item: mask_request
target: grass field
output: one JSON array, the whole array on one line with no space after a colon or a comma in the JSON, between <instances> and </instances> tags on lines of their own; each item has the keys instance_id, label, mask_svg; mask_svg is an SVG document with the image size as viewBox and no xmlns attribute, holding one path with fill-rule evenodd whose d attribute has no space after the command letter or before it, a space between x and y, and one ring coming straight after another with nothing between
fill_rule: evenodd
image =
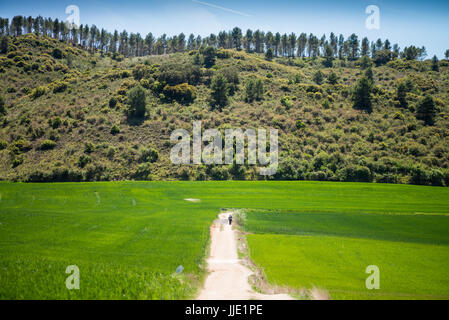
<instances>
[{"instance_id":1,"label":"grass field","mask_svg":"<svg viewBox=\"0 0 449 320\"><path fill-rule=\"evenodd\" d=\"M98 183L64 183L40 184L0 183L0 299L179 299L192 298L205 274L202 266L207 251L210 225L221 208L248 208L246 228L254 234L248 236L252 259L263 268L270 282L297 287L315 285L329 289L333 298L354 298L389 295L393 297L449 296L448 253L449 188L353 183L290 182L104 182ZM369 264L378 264L381 269L381 290L375 295L364 291L365 267ZM73 264L80 268L80 290L67 290L65 286L65 267ZM174 275L179 264L184 266L183 275ZM201 198L199 203L187 202L185 198ZM394 277L394 281L388 282L388 277Z\"/></svg>"},{"instance_id":2,"label":"grass field","mask_svg":"<svg viewBox=\"0 0 449 320\"><path fill-rule=\"evenodd\" d=\"M270 283L297 288L310 288L315 287L327 289L333 299L449 299L449 215L409 214L317 213L259 211L248 211L246 215L245 230L252 233L247 236L251 257L255 263L263 269ZM375 265L380 268L380 290L366 290L365 281L368 276L364 271L368 265Z\"/></svg>"}]
</instances>

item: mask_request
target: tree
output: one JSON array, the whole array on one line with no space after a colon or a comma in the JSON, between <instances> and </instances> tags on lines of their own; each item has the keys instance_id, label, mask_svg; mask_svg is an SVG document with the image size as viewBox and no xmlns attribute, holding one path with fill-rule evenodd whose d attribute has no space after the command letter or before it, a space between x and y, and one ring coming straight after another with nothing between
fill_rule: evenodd
<instances>
[{"instance_id":1,"label":"tree","mask_svg":"<svg viewBox=\"0 0 449 320\"><path fill-rule=\"evenodd\" d=\"M359 41L357 35L353 34L348 38L350 49L350 57L353 61L354 60L358 57L359 53Z\"/></svg>"},{"instance_id":2,"label":"tree","mask_svg":"<svg viewBox=\"0 0 449 320\"><path fill-rule=\"evenodd\" d=\"M391 50L383 49L381 50L376 51L376 55L374 59L374 64L375 62L376 66L380 66L385 64L389 62L391 60L392 56Z\"/></svg>"},{"instance_id":3,"label":"tree","mask_svg":"<svg viewBox=\"0 0 449 320\"><path fill-rule=\"evenodd\" d=\"M214 47L210 46L209 46L202 50L203 58L204 56L204 61L203 61L206 68L209 68L215 65L216 57L216 51Z\"/></svg>"},{"instance_id":4,"label":"tree","mask_svg":"<svg viewBox=\"0 0 449 320\"><path fill-rule=\"evenodd\" d=\"M331 68L333 65L334 53L330 45L326 43L324 53L325 58L324 65L329 68Z\"/></svg>"},{"instance_id":5,"label":"tree","mask_svg":"<svg viewBox=\"0 0 449 320\"><path fill-rule=\"evenodd\" d=\"M397 87L396 98L399 107L406 108L408 105L406 98L406 94L408 90L406 85L405 81L400 81Z\"/></svg>"},{"instance_id":6,"label":"tree","mask_svg":"<svg viewBox=\"0 0 449 320\"><path fill-rule=\"evenodd\" d=\"M439 70L439 61L436 55L434 55L432 59L432 68L431 66L432 71L434 71L438 72Z\"/></svg>"},{"instance_id":7,"label":"tree","mask_svg":"<svg viewBox=\"0 0 449 320\"><path fill-rule=\"evenodd\" d=\"M330 84L334 85L338 83L339 77L334 73L336 72L331 72L328 77L328 79L327 79Z\"/></svg>"},{"instance_id":8,"label":"tree","mask_svg":"<svg viewBox=\"0 0 449 320\"><path fill-rule=\"evenodd\" d=\"M366 55L364 55L360 60L360 65L361 69L366 69L370 67L371 67L372 63L370 58Z\"/></svg>"},{"instance_id":9,"label":"tree","mask_svg":"<svg viewBox=\"0 0 449 320\"><path fill-rule=\"evenodd\" d=\"M144 88L140 85L138 85L134 87L128 92L128 103L130 107L129 106L128 112L129 116L138 118L142 118L145 114L146 108L146 94Z\"/></svg>"},{"instance_id":10,"label":"tree","mask_svg":"<svg viewBox=\"0 0 449 320\"><path fill-rule=\"evenodd\" d=\"M352 98L354 103L354 108L362 110L366 110L370 114L372 110L372 100L371 95L373 84L371 80L367 76L363 76L355 85Z\"/></svg>"},{"instance_id":11,"label":"tree","mask_svg":"<svg viewBox=\"0 0 449 320\"><path fill-rule=\"evenodd\" d=\"M373 71L371 67L370 66L367 70L366 68L365 75L372 83L374 80L374 76Z\"/></svg>"},{"instance_id":12,"label":"tree","mask_svg":"<svg viewBox=\"0 0 449 320\"><path fill-rule=\"evenodd\" d=\"M436 107L433 98L430 96L426 96L418 103L417 108L416 118L424 121L425 125L432 125L434 124L434 120L436 113Z\"/></svg>"},{"instance_id":13,"label":"tree","mask_svg":"<svg viewBox=\"0 0 449 320\"><path fill-rule=\"evenodd\" d=\"M445 56L446 60L449 60L449 49L445 51Z\"/></svg>"},{"instance_id":14,"label":"tree","mask_svg":"<svg viewBox=\"0 0 449 320\"><path fill-rule=\"evenodd\" d=\"M265 55L266 60L271 61L273 58L273 50L270 48L268 48Z\"/></svg>"},{"instance_id":15,"label":"tree","mask_svg":"<svg viewBox=\"0 0 449 320\"><path fill-rule=\"evenodd\" d=\"M366 38L366 37L362 39L361 49L361 53L362 57L367 56L368 56L370 48L370 46L368 38Z\"/></svg>"},{"instance_id":16,"label":"tree","mask_svg":"<svg viewBox=\"0 0 449 320\"><path fill-rule=\"evenodd\" d=\"M232 31L231 35L233 48L238 49L236 50L241 50L242 34L241 28L235 27Z\"/></svg>"},{"instance_id":17,"label":"tree","mask_svg":"<svg viewBox=\"0 0 449 320\"><path fill-rule=\"evenodd\" d=\"M247 82L246 87L246 95L245 99L246 101L251 103L255 100L260 100L263 98L264 90L263 84L262 80L258 79L257 80L251 79Z\"/></svg>"},{"instance_id":18,"label":"tree","mask_svg":"<svg viewBox=\"0 0 449 320\"><path fill-rule=\"evenodd\" d=\"M322 84L323 80L324 80L324 76L322 72L319 70L314 74L313 78L314 82L315 82L319 85Z\"/></svg>"},{"instance_id":19,"label":"tree","mask_svg":"<svg viewBox=\"0 0 449 320\"><path fill-rule=\"evenodd\" d=\"M19 36L22 35L23 17L21 16L14 16L11 22L11 28L14 33L15 36Z\"/></svg>"},{"instance_id":20,"label":"tree","mask_svg":"<svg viewBox=\"0 0 449 320\"><path fill-rule=\"evenodd\" d=\"M305 49L307 44L307 36L305 33L301 33L299 37L297 39L297 56L300 57L304 57L305 53Z\"/></svg>"},{"instance_id":21,"label":"tree","mask_svg":"<svg viewBox=\"0 0 449 320\"><path fill-rule=\"evenodd\" d=\"M0 44L0 52L1 54L5 54L8 53L9 44L9 40L7 36L2 36L2 38Z\"/></svg>"},{"instance_id":22,"label":"tree","mask_svg":"<svg viewBox=\"0 0 449 320\"><path fill-rule=\"evenodd\" d=\"M212 89L211 95L212 105L215 109L216 108L221 111L223 107L227 105L228 101L227 93L228 89L227 81L225 77L221 74L217 74L212 80L211 85L211 91Z\"/></svg>"},{"instance_id":23,"label":"tree","mask_svg":"<svg viewBox=\"0 0 449 320\"><path fill-rule=\"evenodd\" d=\"M6 114L5 101L4 97L1 94L0 97L0 115L2 115Z\"/></svg>"},{"instance_id":24,"label":"tree","mask_svg":"<svg viewBox=\"0 0 449 320\"><path fill-rule=\"evenodd\" d=\"M253 41L253 33L251 29L248 29L246 33L245 40L245 48L247 52L251 52L251 45Z\"/></svg>"}]
</instances>

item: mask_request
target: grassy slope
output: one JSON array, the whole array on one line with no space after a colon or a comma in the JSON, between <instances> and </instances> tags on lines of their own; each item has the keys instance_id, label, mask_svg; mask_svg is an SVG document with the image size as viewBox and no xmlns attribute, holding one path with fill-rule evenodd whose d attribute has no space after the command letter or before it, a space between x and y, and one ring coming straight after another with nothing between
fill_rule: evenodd
<instances>
[{"instance_id":1,"label":"grassy slope","mask_svg":"<svg viewBox=\"0 0 449 320\"><path fill-rule=\"evenodd\" d=\"M0 282L0 298L7 298L165 298L169 299L191 297L198 280L203 276L201 265L206 251L209 225L221 208L245 208L289 211L284 215L294 215L301 212L318 214L317 219L323 219L322 212L342 218L333 220L334 229L342 229L352 217L388 217L380 213L394 213L393 217L400 219L416 212L428 213L421 218L435 218L424 225L420 222L413 222L419 235L422 227L439 232L439 239L447 240L447 236L440 230L447 222L441 214L449 211L448 195L449 189L443 188L377 184L304 182L105 182L99 183L27 184L0 183L0 258L1 263ZM441 262L448 262L447 257L438 250L447 247L427 244L427 256L437 262L424 260L422 268L433 268L432 274L439 275ZM76 292L65 290L65 268L73 263L81 268L81 290ZM400 240L411 238L409 230L403 230L399 222L389 226L373 218L371 238L375 238L375 231L392 236L395 230L402 236ZM249 237L252 255L258 251L258 243L262 246L260 252L277 247L265 245L271 238L255 235L262 242L252 242L253 236ZM179 264L184 265L187 276L181 286L172 274ZM332 259L332 254L322 242L316 249L323 259ZM377 241L374 247L389 250L400 242ZM366 231L364 226L351 225L356 235ZM404 248L410 248L412 254L415 247L425 244L405 244ZM200 203L186 202L183 198L200 198ZM294 250L301 243L286 247L282 250ZM292 262L280 257L270 261ZM353 255L353 250L344 250L342 254ZM374 243L364 239L359 245ZM422 242L427 242L425 229ZM396 260L387 255L389 263ZM265 267L266 262L261 258L260 264ZM335 262L340 267L343 259ZM318 221L309 221L310 227ZM373 214L357 214L359 211ZM285 235L291 239L303 239ZM435 292L424 288L423 292ZM394 210L389 209L389 202Z\"/></svg>"},{"instance_id":2,"label":"grassy slope","mask_svg":"<svg viewBox=\"0 0 449 320\"><path fill-rule=\"evenodd\" d=\"M181 169L169 162L170 134L176 128L191 128L193 118L202 120L203 128L246 127L274 127L280 129L281 165L284 179L337 179L339 170L349 165L357 164L370 167L376 181L409 182L410 167L420 163L426 168L447 168L449 160L448 102L449 70L446 62L442 62L439 73L429 71L430 62L408 62L398 61L391 65L373 68L376 87L374 111L371 115L353 109L350 97L351 88L364 72L353 62L343 67L338 60L332 70L323 68L320 60L293 61L294 65L283 65L284 59L276 59L270 62L257 55L231 51L231 58L219 59L211 72L228 67L237 68L240 80L237 91L223 112L211 111L209 105L209 79L206 75L197 86L197 99L190 105L166 102L148 90L146 119L136 125L128 123L124 111L127 105L123 103L116 108L109 108L109 99L121 90L126 90L137 82L132 78L132 69L144 62L160 65L168 61L190 64L193 58L187 54L178 54L129 59L119 62L98 54L90 54L50 39L37 39L31 34L14 40L16 56L23 58L28 65L38 63L38 71L25 71L4 54L0 59L6 70L0 80L0 93L6 97L8 113L0 131L0 139L7 142L8 147L0 152L0 177L5 180L23 180L36 171L46 172L66 168L79 172L88 180L116 180L132 178L136 172L142 147L156 148L160 156L158 161L150 165L150 174L144 178L167 179L214 177L207 167ZM436 98L439 109L435 126L427 127L415 119L413 109L423 94L430 94ZM409 109L394 108L395 87L398 81L407 77L411 78L415 88L408 95ZM266 93L263 100L249 104L244 101L245 83L251 78L259 78L263 80ZM320 93L307 92L315 72L320 69L327 75L333 70L341 79L336 87L326 83L312 88ZM49 92L33 100L27 93L37 86L49 86L56 81L66 79L69 87L62 93ZM20 139L29 141L31 149L16 156L11 156L10 147ZM78 159L85 154L86 142L93 142L95 149L89 154L91 161L84 169L78 166ZM57 142L55 149L44 151L38 149L43 141L50 138ZM253 167L247 167L244 174L246 179L259 179ZM62 59L54 59L51 55L53 48L60 48L66 56ZM64 123L54 130L47 121L57 117ZM296 120L304 121L306 128L303 132L296 129ZM114 125L120 126L120 134L112 135L109 129ZM290 96L291 107L280 104L284 96ZM14 167L12 162L16 157L24 162ZM73 60L71 67L67 67L69 54ZM112 77L125 71L126 77ZM292 81L299 74L300 84ZM398 112L403 115L403 119L393 116ZM46 65L54 66L52 71L45 69ZM329 107L322 106L328 99ZM97 172L87 177L88 172Z\"/></svg>"}]
</instances>

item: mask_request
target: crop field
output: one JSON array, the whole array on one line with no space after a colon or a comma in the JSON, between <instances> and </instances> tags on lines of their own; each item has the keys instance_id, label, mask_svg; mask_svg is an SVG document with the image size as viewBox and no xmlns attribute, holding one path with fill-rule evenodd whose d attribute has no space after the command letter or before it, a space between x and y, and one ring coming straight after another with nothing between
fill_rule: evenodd
<instances>
[{"instance_id":1,"label":"crop field","mask_svg":"<svg viewBox=\"0 0 449 320\"><path fill-rule=\"evenodd\" d=\"M246 208L245 229L250 232L248 236L251 257L264 271L270 283L298 288L315 286L328 289L333 299L362 298L449 298L449 215L449 188L378 184L314 182L120 182L31 184L0 183L0 299L185 299L194 297L205 276L204 263L208 250L210 225L222 208ZM381 289L368 291L365 287L365 267L373 264L379 266L381 274ZM65 268L74 264L80 268L80 290L67 290ZM185 269L179 275L175 271L180 264ZM187 198L201 199L190 203Z\"/></svg>"},{"instance_id":2,"label":"crop field","mask_svg":"<svg viewBox=\"0 0 449 320\"><path fill-rule=\"evenodd\" d=\"M255 233L247 236L252 260L263 269L268 280L273 284L295 288L310 288L315 287L328 290L332 299L449 299L449 215L401 214L325 213L262 212L251 211L246 214L245 230ZM380 272L380 290L366 290L365 281L368 276L365 272L366 266L376 265Z\"/></svg>"}]
</instances>

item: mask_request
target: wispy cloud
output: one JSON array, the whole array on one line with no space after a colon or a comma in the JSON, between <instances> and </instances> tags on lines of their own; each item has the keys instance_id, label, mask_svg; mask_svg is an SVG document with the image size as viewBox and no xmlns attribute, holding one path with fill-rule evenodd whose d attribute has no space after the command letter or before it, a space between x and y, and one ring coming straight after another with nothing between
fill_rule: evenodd
<instances>
[{"instance_id":1,"label":"wispy cloud","mask_svg":"<svg viewBox=\"0 0 449 320\"><path fill-rule=\"evenodd\" d=\"M205 2L196 0L192 0L192 2L193 2L207 6L225 11L239 15L247 17L251 17L251 15L238 11L228 8Z\"/></svg>"}]
</instances>

